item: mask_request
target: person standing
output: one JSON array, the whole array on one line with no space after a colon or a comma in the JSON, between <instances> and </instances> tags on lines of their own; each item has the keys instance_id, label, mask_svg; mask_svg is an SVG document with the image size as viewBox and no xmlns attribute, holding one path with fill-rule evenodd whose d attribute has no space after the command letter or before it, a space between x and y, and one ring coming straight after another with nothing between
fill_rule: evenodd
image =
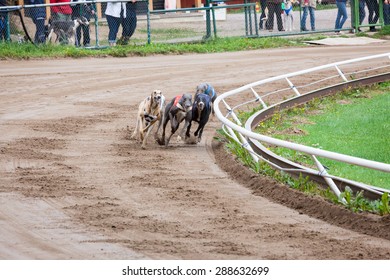
<instances>
[{"instance_id":1,"label":"person standing","mask_svg":"<svg viewBox=\"0 0 390 280\"><path fill-rule=\"evenodd\" d=\"M383 7L384 24L386 25L390 25L390 0L384 0Z\"/></svg>"},{"instance_id":2,"label":"person standing","mask_svg":"<svg viewBox=\"0 0 390 280\"><path fill-rule=\"evenodd\" d=\"M344 24L348 17L347 13L346 4L346 0L336 0L336 4L338 9L337 15L335 23L335 31L338 35L339 34L341 33L340 29L341 30Z\"/></svg>"},{"instance_id":3,"label":"person standing","mask_svg":"<svg viewBox=\"0 0 390 280\"><path fill-rule=\"evenodd\" d=\"M46 11L46 7L42 6L43 7L38 7L30 8L26 10L27 16L31 18L36 27L36 30L34 38L34 43L37 44L41 44L45 43L46 39L45 29ZM28 0L24 2L27 5L32 5L45 4L45 0Z\"/></svg>"},{"instance_id":4,"label":"person standing","mask_svg":"<svg viewBox=\"0 0 390 280\"><path fill-rule=\"evenodd\" d=\"M80 2L77 4L73 4L72 7L72 18L75 19L81 17L85 17L89 23L92 16L95 15L95 11L94 7L92 3L81 3L86 1L84 0L74 0L71 2L75 3L76 2ZM77 47L81 46L81 38L83 35L83 46L85 47L89 47L90 45L90 28L89 24L87 25L80 25L76 30L76 40L75 44Z\"/></svg>"},{"instance_id":5,"label":"person standing","mask_svg":"<svg viewBox=\"0 0 390 280\"><path fill-rule=\"evenodd\" d=\"M371 24L376 24L378 20L379 16L379 5L377 0L365 0L368 10L369 15L368 16L368 23ZM370 32L375 32L376 30L375 26L370 26L370 29L369 27Z\"/></svg>"},{"instance_id":6,"label":"person standing","mask_svg":"<svg viewBox=\"0 0 390 280\"><path fill-rule=\"evenodd\" d=\"M5 41L9 39L8 37L7 30L7 24L8 26L7 20L7 16L8 18L7 12L1 11L0 12L0 43L3 39ZM7 6L6 0L0 0L0 6Z\"/></svg>"},{"instance_id":7,"label":"person standing","mask_svg":"<svg viewBox=\"0 0 390 280\"><path fill-rule=\"evenodd\" d=\"M353 19L352 23L352 27L356 30L357 29L360 33L362 30L360 28L364 20L366 15L365 10L365 0L361 0L357 1L359 2L359 22L358 26L355 26L355 22ZM356 2L354 1L352 1L350 2L351 6L351 18L354 19L355 19L354 13L355 11L355 6Z\"/></svg>"},{"instance_id":8,"label":"person standing","mask_svg":"<svg viewBox=\"0 0 390 280\"><path fill-rule=\"evenodd\" d=\"M365 1L363 0L359 0L359 24L361 25L366 16L365 7Z\"/></svg>"},{"instance_id":9,"label":"person standing","mask_svg":"<svg viewBox=\"0 0 390 280\"><path fill-rule=\"evenodd\" d=\"M108 2L107 5L105 12L106 17L109 28L108 41L110 46L116 46L117 40L117 35L119 28L119 27L122 23L122 29L123 27L123 22L125 17L126 19L126 3L124 2Z\"/></svg>"},{"instance_id":10,"label":"person standing","mask_svg":"<svg viewBox=\"0 0 390 280\"><path fill-rule=\"evenodd\" d=\"M263 28L265 19L267 18L266 13L267 0L260 0L261 16L260 14L259 25L259 29L262 30Z\"/></svg>"},{"instance_id":11,"label":"person standing","mask_svg":"<svg viewBox=\"0 0 390 280\"><path fill-rule=\"evenodd\" d=\"M60 5L52 6L51 9L51 16L53 21L57 21L55 20L62 21L71 21L72 9L70 5L68 4L66 5ZM66 3L70 3L72 1L68 0L50 0L50 4Z\"/></svg>"},{"instance_id":12,"label":"person standing","mask_svg":"<svg viewBox=\"0 0 390 280\"><path fill-rule=\"evenodd\" d=\"M137 0L131 0L126 3L126 17L122 18L122 27L123 27L122 32L122 36L119 41L118 39L118 44L127 45L131 37L134 33L137 25L136 4Z\"/></svg>"},{"instance_id":13,"label":"person standing","mask_svg":"<svg viewBox=\"0 0 390 280\"><path fill-rule=\"evenodd\" d=\"M302 1L301 2L301 7L303 11L303 14L301 19L301 23L300 25L301 31L308 31L308 29L306 27L306 23L308 12L310 15L310 20L311 30L314 31L315 31L315 20L316 0L304 0Z\"/></svg>"},{"instance_id":14,"label":"person standing","mask_svg":"<svg viewBox=\"0 0 390 280\"><path fill-rule=\"evenodd\" d=\"M271 32L273 31L274 21L274 13L276 16L277 24L279 32L280 31L284 31L282 19L281 14L282 16L282 9L281 4L283 0L267 0L268 16L268 18L266 24L266 29L270 31Z\"/></svg>"},{"instance_id":15,"label":"person standing","mask_svg":"<svg viewBox=\"0 0 390 280\"><path fill-rule=\"evenodd\" d=\"M71 21L72 19L72 10L71 5L67 4L65 5L61 5L51 6L51 17L52 21ZM64 45L69 43L68 38L65 36L60 36L59 40L60 44ZM52 4L65 3L70 3L70 0L50 0L51 5Z\"/></svg>"}]
</instances>

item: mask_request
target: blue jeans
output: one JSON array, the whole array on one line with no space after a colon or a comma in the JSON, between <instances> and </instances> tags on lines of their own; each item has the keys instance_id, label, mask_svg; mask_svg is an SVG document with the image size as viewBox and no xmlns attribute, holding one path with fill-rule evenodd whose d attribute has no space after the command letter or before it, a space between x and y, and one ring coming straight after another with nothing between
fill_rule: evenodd
<instances>
[{"instance_id":1,"label":"blue jeans","mask_svg":"<svg viewBox=\"0 0 390 280\"><path fill-rule=\"evenodd\" d=\"M365 10L365 1L361 0L359 2L359 24L361 25L363 21L364 20L366 15Z\"/></svg>"},{"instance_id":2,"label":"blue jeans","mask_svg":"<svg viewBox=\"0 0 390 280\"><path fill-rule=\"evenodd\" d=\"M306 28L306 23L308 12L308 10L310 14L310 18L311 30L314 31L315 29L315 9L312 7L308 6L304 6L303 8L302 6L303 14L301 20L301 30L305 30Z\"/></svg>"},{"instance_id":3,"label":"blue jeans","mask_svg":"<svg viewBox=\"0 0 390 280\"><path fill-rule=\"evenodd\" d=\"M338 10L335 25L335 30L338 30L342 29L343 26L348 17L347 12L346 6L346 2L337 2L336 0L336 3Z\"/></svg>"},{"instance_id":4,"label":"blue jeans","mask_svg":"<svg viewBox=\"0 0 390 280\"><path fill-rule=\"evenodd\" d=\"M46 39L45 30L45 18L41 17L42 18L35 18L34 17L33 22L36 26L36 31L34 39L34 43L37 44L45 43Z\"/></svg>"},{"instance_id":5,"label":"blue jeans","mask_svg":"<svg viewBox=\"0 0 390 280\"><path fill-rule=\"evenodd\" d=\"M120 24L121 24L121 18L117 18L109 15L106 15L106 19L109 27L109 31L108 38L109 43L116 43L116 39Z\"/></svg>"},{"instance_id":6,"label":"blue jeans","mask_svg":"<svg viewBox=\"0 0 390 280\"><path fill-rule=\"evenodd\" d=\"M385 25L389 25L390 23L390 4L383 4L383 8L384 22Z\"/></svg>"},{"instance_id":7,"label":"blue jeans","mask_svg":"<svg viewBox=\"0 0 390 280\"><path fill-rule=\"evenodd\" d=\"M4 40L4 41L8 39L8 37L6 33L7 29L7 21L6 23L7 14L2 12L0 14L0 41Z\"/></svg>"}]
</instances>

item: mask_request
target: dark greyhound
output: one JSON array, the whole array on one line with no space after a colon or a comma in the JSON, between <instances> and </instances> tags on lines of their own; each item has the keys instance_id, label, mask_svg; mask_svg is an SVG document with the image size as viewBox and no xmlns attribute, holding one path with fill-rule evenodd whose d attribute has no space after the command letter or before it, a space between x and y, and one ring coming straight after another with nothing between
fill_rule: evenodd
<instances>
[{"instance_id":1,"label":"dark greyhound","mask_svg":"<svg viewBox=\"0 0 390 280\"><path fill-rule=\"evenodd\" d=\"M180 136L182 139L186 128L189 123L192 116L191 112L192 106L192 95L187 93L182 95L177 96L170 101L166 106L163 121L163 129L161 139L158 141L160 145L168 146L171 136L176 132L179 127L180 123L185 119L185 125L181 131ZM168 138L165 140L165 130L169 120L171 124L171 132Z\"/></svg>"},{"instance_id":2,"label":"dark greyhound","mask_svg":"<svg viewBox=\"0 0 390 280\"><path fill-rule=\"evenodd\" d=\"M192 121L198 122L198 127L194 134L197 138L197 140L198 144L201 140L202 135L203 131L204 128L209 119L210 114L212 109L211 106L211 100L210 96L206 94L200 93L201 94L197 94L195 100L193 104L192 113L192 117L187 127L186 136L186 138L190 137L190 130Z\"/></svg>"},{"instance_id":3,"label":"dark greyhound","mask_svg":"<svg viewBox=\"0 0 390 280\"><path fill-rule=\"evenodd\" d=\"M202 93L207 95L210 96L212 105L213 105L216 98L217 98L217 94L214 88L211 84L207 83L200 83L196 88L195 99L198 94ZM212 112L214 115L214 111L212 106Z\"/></svg>"}]
</instances>

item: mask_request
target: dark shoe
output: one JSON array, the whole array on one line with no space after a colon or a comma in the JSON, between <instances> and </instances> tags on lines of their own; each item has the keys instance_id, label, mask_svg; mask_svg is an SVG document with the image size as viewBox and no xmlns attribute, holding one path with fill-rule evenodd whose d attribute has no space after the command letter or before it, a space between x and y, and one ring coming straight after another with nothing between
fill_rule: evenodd
<instances>
[{"instance_id":1,"label":"dark shoe","mask_svg":"<svg viewBox=\"0 0 390 280\"><path fill-rule=\"evenodd\" d=\"M122 36L117 42L118 45L127 45L129 42L130 37L126 36Z\"/></svg>"},{"instance_id":2,"label":"dark shoe","mask_svg":"<svg viewBox=\"0 0 390 280\"><path fill-rule=\"evenodd\" d=\"M306 28L301 28L301 31L310 31Z\"/></svg>"},{"instance_id":3,"label":"dark shoe","mask_svg":"<svg viewBox=\"0 0 390 280\"><path fill-rule=\"evenodd\" d=\"M375 32L378 30L374 27L370 27L369 31L370 29L370 32Z\"/></svg>"},{"instance_id":4,"label":"dark shoe","mask_svg":"<svg viewBox=\"0 0 390 280\"><path fill-rule=\"evenodd\" d=\"M285 29L281 29L278 31L283 32L285 31Z\"/></svg>"}]
</instances>

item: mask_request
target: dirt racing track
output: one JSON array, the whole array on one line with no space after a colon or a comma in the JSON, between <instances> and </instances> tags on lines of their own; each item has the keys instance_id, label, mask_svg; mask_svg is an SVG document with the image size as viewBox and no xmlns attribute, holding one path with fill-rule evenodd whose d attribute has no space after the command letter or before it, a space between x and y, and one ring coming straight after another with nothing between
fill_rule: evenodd
<instances>
[{"instance_id":1,"label":"dirt racing track","mask_svg":"<svg viewBox=\"0 0 390 280\"><path fill-rule=\"evenodd\" d=\"M0 108L0 259L390 259L390 219L370 215L354 214L317 198L307 197L269 179L257 176L244 168L231 156L225 153L222 145L213 139L220 125L215 117L207 125L201 142L197 145L178 142L174 138L167 149L150 140L146 150L141 149L140 143L130 139L139 102L156 89L161 89L168 99L186 92L192 93L199 82L210 81L220 93L260 79L347 59L388 52L390 44L386 42L374 45L332 46L317 46L230 53L117 58L34 60L23 61L5 60L0 62L1 101Z\"/></svg>"}]
</instances>

